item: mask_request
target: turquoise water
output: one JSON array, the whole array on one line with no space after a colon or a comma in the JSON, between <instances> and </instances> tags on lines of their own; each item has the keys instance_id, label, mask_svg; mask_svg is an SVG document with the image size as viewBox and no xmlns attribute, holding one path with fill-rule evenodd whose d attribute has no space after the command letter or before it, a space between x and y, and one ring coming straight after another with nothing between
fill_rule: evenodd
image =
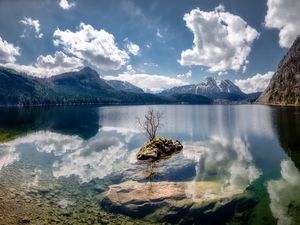
<instances>
[{"instance_id":1,"label":"turquoise water","mask_svg":"<svg viewBox=\"0 0 300 225\"><path fill-rule=\"evenodd\" d=\"M122 224L137 223L228 224L300 224L300 108L275 107L248 105L222 106L218 105L200 106L165 106L151 106L163 114L163 124L157 135L180 140L184 147L182 151L168 159L151 166L136 162L135 155L146 139L141 133L136 119L145 114L149 106L73 107L65 107L9 109L0 109L0 202L8 207L0 211L0 219L2 223L13 224L25 218L33 224ZM151 197L147 196L147 204L141 200L138 191L143 187L152 188ZM118 202L106 192L120 187ZM159 195L160 190L152 191L160 187L165 188L164 194L171 192L166 200ZM173 187L182 187L175 196ZM132 197L130 204L124 200Z\"/></svg>"}]
</instances>

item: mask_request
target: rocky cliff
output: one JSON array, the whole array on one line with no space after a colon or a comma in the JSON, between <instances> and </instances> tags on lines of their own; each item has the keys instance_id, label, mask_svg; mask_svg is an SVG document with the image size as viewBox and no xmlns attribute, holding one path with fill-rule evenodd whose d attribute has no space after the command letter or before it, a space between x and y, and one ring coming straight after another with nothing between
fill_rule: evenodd
<instances>
[{"instance_id":1,"label":"rocky cliff","mask_svg":"<svg viewBox=\"0 0 300 225\"><path fill-rule=\"evenodd\" d=\"M286 105L300 105L300 35L293 44L289 51L284 57L279 64L278 68L271 81L269 85L262 95L259 98L257 102L263 104Z\"/></svg>"}]
</instances>

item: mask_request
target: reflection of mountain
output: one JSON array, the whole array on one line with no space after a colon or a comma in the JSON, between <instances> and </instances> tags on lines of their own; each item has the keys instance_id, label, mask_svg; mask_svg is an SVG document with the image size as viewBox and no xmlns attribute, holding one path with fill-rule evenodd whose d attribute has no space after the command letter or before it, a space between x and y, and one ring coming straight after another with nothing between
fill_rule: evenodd
<instances>
[{"instance_id":1,"label":"reflection of mountain","mask_svg":"<svg viewBox=\"0 0 300 225\"><path fill-rule=\"evenodd\" d=\"M283 148L291 158L291 159L295 164L295 165L300 171L300 108L294 107L282 107L275 110L274 109L273 118L274 122L278 135L279 140Z\"/></svg>"},{"instance_id":2,"label":"reflection of mountain","mask_svg":"<svg viewBox=\"0 0 300 225\"><path fill-rule=\"evenodd\" d=\"M51 107L47 108L5 108L1 109L0 126L0 142L5 142L16 138L17 137L36 130L47 130L64 134L73 135L77 135L85 139L87 139L97 134L99 127L99 120L98 109L94 107Z\"/></svg>"},{"instance_id":3,"label":"reflection of mountain","mask_svg":"<svg viewBox=\"0 0 300 225\"><path fill-rule=\"evenodd\" d=\"M221 136L230 137L254 135L264 138L274 138L273 129L271 121L271 108L266 106L243 105L235 106L223 106L217 105L211 106L199 105L195 106L187 105L183 106L177 105L172 105L168 106L154 106L154 109L164 112L163 121L163 126L159 131L161 136L166 136L176 139L177 137L195 140L199 140L199 137L206 138L212 134ZM142 118L145 114L149 106L129 107L125 107L106 107L101 110L101 115L103 115L103 127L116 127L126 129L136 130L139 132L136 120L137 117Z\"/></svg>"}]
</instances>

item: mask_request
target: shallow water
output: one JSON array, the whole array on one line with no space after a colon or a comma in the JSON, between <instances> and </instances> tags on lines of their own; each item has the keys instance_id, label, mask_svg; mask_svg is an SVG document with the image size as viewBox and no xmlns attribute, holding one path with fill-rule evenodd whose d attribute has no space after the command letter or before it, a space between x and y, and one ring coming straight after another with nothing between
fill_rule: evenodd
<instances>
[{"instance_id":1,"label":"shallow water","mask_svg":"<svg viewBox=\"0 0 300 225\"><path fill-rule=\"evenodd\" d=\"M225 224L300 224L300 108L276 107L249 105L223 106L217 105L203 106L152 106L163 113L163 126L159 131L158 135L180 140L184 147L182 151L168 159L149 166L137 162L135 156L139 148L146 140L139 130L137 118L143 116L149 106L76 107L27 108L21 109L12 108L0 110L0 224L15 224L24 220L32 224L105 224L148 223ZM120 200L118 207L107 206L107 192L112 187L121 188L122 198L139 197L136 189L147 187L156 202L151 202L151 207L141 207L137 201L122 205L124 199ZM156 198L159 193L159 187L164 187L170 194L168 205ZM175 198L172 187L182 187L180 200ZM124 188L128 183L131 188Z\"/></svg>"}]
</instances>

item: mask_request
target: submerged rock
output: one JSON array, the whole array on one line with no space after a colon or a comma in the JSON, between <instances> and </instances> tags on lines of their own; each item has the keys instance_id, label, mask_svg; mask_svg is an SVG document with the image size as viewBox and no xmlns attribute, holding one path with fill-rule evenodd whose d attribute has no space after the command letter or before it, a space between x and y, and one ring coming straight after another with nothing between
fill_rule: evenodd
<instances>
[{"instance_id":1,"label":"submerged rock","mask_svg":"<svg viewBox=\"0 0 300 225\"><path fill-rule=\"evenodd\" d=\"M112 212L124 214L134 218L143 218L152 222L182 222L190 220L191 218L195 219L199 218L212 220L215 214L232 207L249 207L249 203L253 203L253 201L248 194L242 194L239 192L224 192L221 183L209 181L185 182L169 182L165 181L161 182L151 182L145 183L132 181L128 181L117 185L111 185L107 193L101 202L101 206L105 209ZM229 214L225 216L230 216Z\"/></svg>"},{"instance_id":2,"label":"submerged rock","mask_svg":"<svg viewBox=\"0 0 300 225\"><path fill-rule=\"evenodd\" d=\"M138 160L149 161L157 161L163 159L167 159L174 153L176 153L182 150L183 146L182 145L179 141L161 137L155 137L154 139L145 143L141 148L137 154L137 158Z\"/></svg>"}]
</instances>

